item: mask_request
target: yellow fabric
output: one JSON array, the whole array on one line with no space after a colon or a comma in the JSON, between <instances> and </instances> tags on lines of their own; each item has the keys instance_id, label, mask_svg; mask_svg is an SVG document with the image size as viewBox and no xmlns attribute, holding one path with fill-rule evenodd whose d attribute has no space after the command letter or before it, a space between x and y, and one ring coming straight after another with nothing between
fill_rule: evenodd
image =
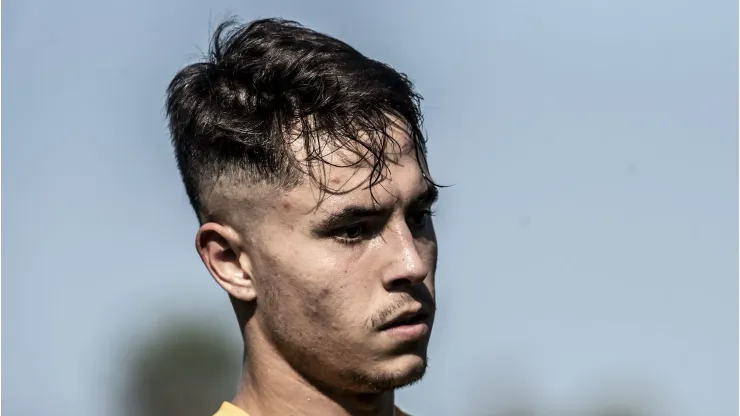
<instances>
[{"instance_id":1,"label":"yellow fabric","mask_svg":"<svg viewBox=\"0 0 740 416\"><path fill-rule=\"evenodd\" d=\"M214 416L250 416L246 412L228 402L224 402L221 407ZM395 416L411 416L398 409L397 407L395 410Z\"/></svg>"},{"instance_id":2,"label":"yellow fabric","mask_svg":"<svg viewBox=\"0 0 740 416\"><path fill-rule=\"evenodd\" d=\"M214 416L250 416L245 411L239 408L228 402L224 402L218 410Z\"/></svg>"},{"instance_id":3,"label":"yellow fabric","mask_svg":"<svg viewBox=\"0 0 740 416\"><path fill-rule=\"evenodd\" d=\"M214 416L249 416L248 414L239 408L228 402L224 402L221 407L218 411Z\"/></svg>"}]
</instances>

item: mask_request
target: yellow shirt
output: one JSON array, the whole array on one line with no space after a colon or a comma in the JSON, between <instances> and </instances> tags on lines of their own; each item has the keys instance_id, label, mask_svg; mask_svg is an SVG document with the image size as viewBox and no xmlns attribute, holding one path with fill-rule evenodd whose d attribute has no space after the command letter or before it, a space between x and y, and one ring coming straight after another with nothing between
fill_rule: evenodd
<instances>
[{"instance_id":1,"label":"yellow shirt","mask_svg":"<svg viewBox=\"0 0 740 416\"><path fill-rule=\"evenodd\" d=\"M247 413L234 405L228 402L224 402L221 407L214 416L249 416ZM400 410L400 409L396 408L395 411L395 416L410 416Z\"/></svg>"}]
</instances>

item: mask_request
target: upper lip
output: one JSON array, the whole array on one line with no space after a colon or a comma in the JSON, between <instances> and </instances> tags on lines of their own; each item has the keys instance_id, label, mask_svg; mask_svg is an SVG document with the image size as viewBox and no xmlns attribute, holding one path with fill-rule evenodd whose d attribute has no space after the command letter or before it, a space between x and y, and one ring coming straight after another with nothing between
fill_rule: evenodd
<instances>
[{"instance_id":1,"label":"upper lip","mask_svg":"<svg viewBox=\"0 0 740 416\"><path fill-rule=\"evenodd\" d=\"M392 319L383 324L380 328L382 330L404 323L406 321L421 320L429 317L429 313L421 307L416 308L407 310L397 315Z\"/></svg>"}]
</instances>

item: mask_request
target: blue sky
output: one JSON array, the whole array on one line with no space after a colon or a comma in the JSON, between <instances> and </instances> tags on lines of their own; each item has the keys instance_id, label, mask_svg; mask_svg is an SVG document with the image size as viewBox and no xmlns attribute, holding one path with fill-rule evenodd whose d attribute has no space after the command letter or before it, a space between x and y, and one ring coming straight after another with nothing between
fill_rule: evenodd
<instances>
[{"instance_id":1,"label":"blue sky","mask_svg":"<svg viewBox=\"0 0 740 416\"><path fill-rule=\"evenodd\" d=\"M171 315L201 316L232 331L231 306L198 260L192 244L197 225L176 172L162 111L165 87L177 69L199 57L215 24L230 12L246 18L285 16L344 39L365 53L409 74L424 97L432 170L439 181L456 185L444 191L436 217L441 249L438 288L441 307L434 334L430 372L422 384L399 392L399 402L418 415L470 414L479 403L505 401L520 395L549 409L563 410L604 394L622 394L626 400L646 400L663 415L737 415L738 367L738 61L737 2L728 1L592 1L485 2L481 0L379 2L174 0L122 2L11 0L3 2L2 241L3 410L9 415L108 415L127 359L126 342L141 331L156 330Z\"/></svg>"}]
</instances>

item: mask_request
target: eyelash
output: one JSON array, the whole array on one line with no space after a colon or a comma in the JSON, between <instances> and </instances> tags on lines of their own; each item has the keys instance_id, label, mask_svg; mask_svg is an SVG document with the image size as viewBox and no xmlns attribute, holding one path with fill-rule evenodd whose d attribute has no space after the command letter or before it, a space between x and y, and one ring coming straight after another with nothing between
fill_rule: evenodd
<instances>
[{"instance_id":1,"label":"eyelash","mask_svg":"<svg viewBox=\"0 0 740 416\"><path fill-rule=\"evenodd\" d=\"M358 244L365 240L365 236L368 234L368 230L367 223L358 223L340 229L335 233L340 234L345 231L356 227L363 227L363 231L360 231L360 236L353 238L340 237L339 235L335 235L334 239L341 244L351 246ZM431 209L426 209L419 212L415 214L423 214L426 218L430 218L435 216L435 211ZM421 224L419 225L412 225L415 227L419 227L425 224ZM375 233L371 232L370 234L374 235Z\"/></svg>"},{"instance_id":2,"label":"eyelash","mask_svg":"<svg viewBox=\"0 0 740 416\"><path fill-rule=\"evenodd\" d=\"M427 209L420 211L416 214L422 214L426 216L424 217L430 218L435 216L435 211L431 209Z\"/></svg>"}]
</instances>

